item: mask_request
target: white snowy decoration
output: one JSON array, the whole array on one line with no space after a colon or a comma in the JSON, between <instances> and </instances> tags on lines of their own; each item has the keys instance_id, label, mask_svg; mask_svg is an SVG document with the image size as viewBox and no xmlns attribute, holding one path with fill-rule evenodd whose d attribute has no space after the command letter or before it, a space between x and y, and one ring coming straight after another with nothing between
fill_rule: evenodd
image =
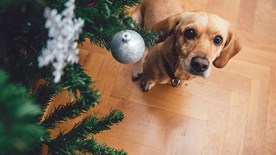
<instances>
[{"instance_id":1,"label":"white snowy decoration","mask_svg":"<svg viewBox=\"0 0 276 155\"><path fill-rule=\"evenodd\" d=\"M49 29L48 34L49 39L47 42L47 47L43 49L41 54L38 58L39 67L47 66L50 62L55 70L53 73L55 83L59 82L63 73L63 70L67 63L77 63L79 60L78 56L79 50L77 47L77 41L84 25L84 21L80 18L76 19L74 14L75 4L74 5L75 0L68 0L65 4L66 7L59 15L56 9L51 10L50 8L45 8L44 15L47 20L45 26L45 27Z\"/></svg>"}]
</instances>

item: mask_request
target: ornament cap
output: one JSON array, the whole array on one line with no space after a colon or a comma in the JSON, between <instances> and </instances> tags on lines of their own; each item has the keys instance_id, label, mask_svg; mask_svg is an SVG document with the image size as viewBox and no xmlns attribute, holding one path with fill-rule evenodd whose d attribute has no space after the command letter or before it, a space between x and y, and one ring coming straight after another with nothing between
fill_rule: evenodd
<instances>
[{"instance_id":1,"label":"ornament cap","mask_svg":"<svg viewBox=\"0 0 276 155\"><path fill-rule=\"evenodd\" d=\"M130 33L125 31L122 35L122 41L127 42L131 39L131 34Z\"/></svg>"}]
</instances>

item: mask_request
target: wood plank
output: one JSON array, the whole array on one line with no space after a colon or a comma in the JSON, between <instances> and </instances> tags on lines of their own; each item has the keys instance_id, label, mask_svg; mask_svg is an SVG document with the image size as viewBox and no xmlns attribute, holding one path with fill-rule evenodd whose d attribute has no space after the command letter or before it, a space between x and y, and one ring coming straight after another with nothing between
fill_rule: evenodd
<instances>
[{"instance_id":1,"label":"wood plank","mask_svg":"<svg viewBox=\"0 0 276 155\"><path fill-rule=\"evenodd\" d=\"M125 101L116 98L110 97L110 104L115 102L119 103L113 108L121 109L125 115L125 119L122 124L118 126L114 126L111 131L107 131L103 134L97 137L104 139L108 142L113 140L111 139L125 143L130 143L129 154L140 154L140 152L148 151L149 150L155 152L154 154L180 154L185 153L192 155L201 155L201 147L203 132L202 128L204 128L204 121L199 120L191 118L171 112L160 109L155 108L133 102ZM115 144L118 148L123 146L119 143ZM135 148L131 147L134 143L137 147ZM135 111L131 110L135 108Z\"/></svg>"},{"instance_id":2,"label":"wood plank","mask_svg":"<svg viewBox=\"0 0 276 155\"><path fill-rule=\"evenodd\" d=\"M132 65L122 65L119 71L119 75L115 82L115 84L112 91L112 96L115 97L125 100L128 100L132 90L135 85L135 84L131 79L130 81L131 77L132 69Z\"/></svg>"},{"instance_id":3,"label":"wood plank","mask_svg":"<svg viewBox=\"0 0 276 155\"><path fill-rule=\"evenodd\" d=\"M257 2L257 0L250 0L250 2L247 0L240 0L239 12L238 19L239 28L244 31L249 32L253 30L254 23L255 21L255 17Z\"/></svg>"},{"instance_id":4,"label":"wood plank","mask_svg":"<svg viewBox=\"0 0 276 155\"><path fill-rule=\"evenodd\" d=\"M261 154L264 145L265 137L265 133L267 117L268 103L268 95L270 80L271 79L263 77L271 77L271 72L270 68L253 64L242 62L238 63L232 63L234 69L235 66L235 72L244 74L244 76L248 76L252 78L252 81L250 89L250 97L248 111L247 119L246 132L244 143L244 154L249 155ZM245 65L242 68L241 65Z\"/></svg>"},{"instance_id":5,"label":"wood plank","mask_svg":"<svg viewBox=\"0 0 276 155\"><path fill-rule=\"evenodd\" d=\"M269 101L268 115L267 124L265 141L265 145L263 154L270 155L275 155L276 153L276 118L275 120L276 112L276 70L274 70L273 73L273 78L272 78L270 86Z\"/></svg>"}]
</instances>

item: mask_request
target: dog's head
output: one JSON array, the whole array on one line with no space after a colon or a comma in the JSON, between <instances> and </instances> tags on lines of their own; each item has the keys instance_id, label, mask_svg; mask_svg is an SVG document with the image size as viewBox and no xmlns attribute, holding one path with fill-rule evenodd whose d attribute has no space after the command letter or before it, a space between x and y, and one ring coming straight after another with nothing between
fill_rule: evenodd
<instances>
[{"instance_id":1,"label":"dog's head","mask_svg":"<svg viewBox=\"0 0 276 155\"><path fill-rule=\"evenodd\" d=\"M225 66L231 58L239 52L241 48L240 44L235 35L230 29L230 24L225 20L215 15L202 12L185 12L187 13L173 15L162 21L153 26L153 30L156 30L159 35L159 42L165 41L169 36L174 38L174 48L179 58L179 64L177 64L191 74L198 75L206 78L210 75L211 69L211 64L218 68L221 68Z\"/></svg>"}]
</instances>

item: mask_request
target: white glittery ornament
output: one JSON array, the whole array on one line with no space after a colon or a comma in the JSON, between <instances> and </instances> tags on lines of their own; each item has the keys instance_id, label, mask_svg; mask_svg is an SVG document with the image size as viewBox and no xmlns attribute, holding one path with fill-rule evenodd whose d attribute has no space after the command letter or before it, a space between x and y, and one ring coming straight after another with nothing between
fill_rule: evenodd
<instances>
[{"instance_id":1,"label":"white glittery ornament","mask_svg":"<svg viewBox=\"0 0 276 155\"><path fill-rule=\"evenodd\" d=\"M124 31L117 32L112 38L110 46L111 52L114 58L121 63L126 64L132 64L138 62L142 57L144 53L145 45L143 38L140 35L140 34L132 30L122 30Z\"/></svg>"}]
</instances>

